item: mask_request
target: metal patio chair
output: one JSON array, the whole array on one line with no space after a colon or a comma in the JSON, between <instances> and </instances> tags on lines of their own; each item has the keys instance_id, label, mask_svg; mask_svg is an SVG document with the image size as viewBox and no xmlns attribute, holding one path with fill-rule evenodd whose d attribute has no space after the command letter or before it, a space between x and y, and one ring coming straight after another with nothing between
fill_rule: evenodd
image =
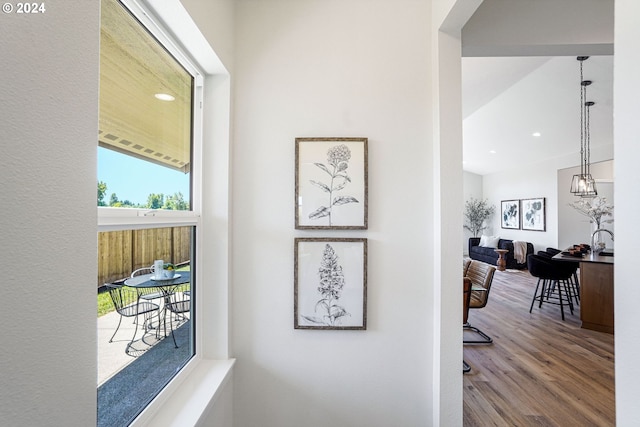
<instances>
[{"instance_id":1,"label":"metal patio chair","mask_svg":"<svg viewBox=\"0 0 640 427\"><path fill-rule=\"evenodd\" d=\"M174 330L174 322L172 318L174 315L177 325L181 322L186 322L188 319L187 313L190 313L191 309L190 289L187 289L178 287L171 292L165 295L164 310L164 327L166 335L167 311L169 316L169 322L171 329L171 334L174 342L175 348L178 348L175 337Z\"/></svg>"},{"instance_id":2,"label":"metal patio chair","mask_svg":"<svg viewBox=\"0 0 640 427\"><path fill-rule=\"evenodd\" d=\"M145 290L138 290L140 298L150 301L157 299L163 298L164 294L158 290L153 288ZM131 275L132 278L141 275L146 274L150 274L154 271L149 267L145 267L134 270Z\"/></svg>"},{"instance_id":3,"label":"metal patio chair","mask_svg":"<svg viewBox=\"0 0 640 427\"><path fill-rule=\"evenodd\" d=\"M133 337L127 346L127 352L131 345L134 341L136 336L139 323L137 320L138 316L144 315L143 323L145 330L149 320L152 318L154 311L159 316L160 305L141 299L138 292L123 285L106 283L105 285L108 290L113 303L116 310L120 316L117 326L109 342L112 342L121 324L123 317L133 317L135 326Z\"/></svg>"}]
</instances>

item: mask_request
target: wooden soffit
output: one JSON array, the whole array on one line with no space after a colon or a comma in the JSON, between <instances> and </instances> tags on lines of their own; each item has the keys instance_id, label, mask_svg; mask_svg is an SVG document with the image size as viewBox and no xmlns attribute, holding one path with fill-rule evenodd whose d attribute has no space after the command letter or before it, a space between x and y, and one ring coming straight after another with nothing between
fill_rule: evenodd
<instances>
[{"instance_id":1,"label":"wooden soffit","mask_svg":"<svg viewBox=\"0 0 640 427\"><path fill-rule=\"evenodd\" d=\"M157 41L136 19L115 0L103 0L101 22L99 146L185 172L190 172L191 152L191 130L193 78ZM155 94L168 94L175 98L171 101L164 101L156 98Z\"/></svg>"}]
</instances>

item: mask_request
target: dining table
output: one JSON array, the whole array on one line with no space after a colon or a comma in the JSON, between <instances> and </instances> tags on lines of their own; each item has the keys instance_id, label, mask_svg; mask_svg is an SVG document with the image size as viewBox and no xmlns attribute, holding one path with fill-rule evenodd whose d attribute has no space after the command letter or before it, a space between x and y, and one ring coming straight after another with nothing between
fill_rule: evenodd
<instances>
[{"instance_id":1,"label":"dining table","mask_svg":"<svg viewBox=\"0 0 640 427\"><path fill-rule=\"evenodd\" d=\"M173 278L156 278L154 273L140 275L128 278L124 281L124 285L138 290L138 300L149 290L158 290L164 299L165 305L162 310L163 314L165 333L166 337L166 305L172 296L180 286L191 282L191 275L189 270L181 270L176 272ZM171 334L176 348L178 348L172 326ZM159 323L157 333L160 329L160 320Z\"/></svg>"}]
</instances>

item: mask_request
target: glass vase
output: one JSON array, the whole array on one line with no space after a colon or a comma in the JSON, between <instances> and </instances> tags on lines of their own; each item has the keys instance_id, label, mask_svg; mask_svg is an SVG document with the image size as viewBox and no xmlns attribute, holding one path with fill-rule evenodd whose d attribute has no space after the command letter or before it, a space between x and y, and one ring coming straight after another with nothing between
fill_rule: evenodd
<instances>
[{"instance_id":1,"label":"glass vase","mask_svg":"<svg viewBox=\"0 0 640 427\"><path fill-rule=\"evenodd\" d=\"M605 249L606 244L604 237L603 232L599 232L594 235L595 231L601 229L600 224L595 221L591 221L591 230L590 243L592 252L597 253Z\"/></svg>"}]
</instances>

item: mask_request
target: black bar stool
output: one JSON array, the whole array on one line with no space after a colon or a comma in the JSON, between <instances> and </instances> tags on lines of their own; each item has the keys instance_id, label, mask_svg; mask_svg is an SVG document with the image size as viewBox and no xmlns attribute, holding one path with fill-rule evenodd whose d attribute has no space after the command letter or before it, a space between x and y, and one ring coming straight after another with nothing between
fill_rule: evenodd
<instances>
[{"instance_id":1,"label":"black bar stool","mask_svg":"<svg viewBox=\"0 0 640 427\"><path fill-rule=\"evenodd\" d=\"M527 258L528 270L531 275L538 278L538 280L530 308L530 314L535 302L539 301L539 308L542 307L543 302L560 305L562 320L565 320L564 310L564 306L568 304L571 314L573 314L573 305L571 288L569 281L575 270L573 265L559 261L554 261L547 256L530 254ZM542 281L542 288L539 294L537 293Z\"/></svg>"},{"instance_id":2,"label":"black bar stool","mask_svg":"<svg viewBox=\"0 0 640 427\"><path fill-rule=\"evenodd\" d=\"M573 287L576 304L579 304L580 296L580 285L577 273L579 266L579 262L569 262L575 269L571 279L571 283ZM559 249L555 248L547 247L546 252L554 256L561 252ZM567 262L569 261L564 261Z\"/></svg>"}]
</instances>

